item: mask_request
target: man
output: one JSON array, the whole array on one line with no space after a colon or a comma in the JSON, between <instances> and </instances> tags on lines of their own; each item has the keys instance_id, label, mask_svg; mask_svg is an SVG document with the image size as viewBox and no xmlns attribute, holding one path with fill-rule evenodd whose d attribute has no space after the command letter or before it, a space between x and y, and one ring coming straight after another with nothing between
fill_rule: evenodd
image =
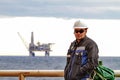
<instances>
[{"instance_id":1,"label":"man","mask_svg":"<svg viewBox=\"0 0 120 80\"><path fill-rule=\"evenodd\" d=\"M74 33L76 40L73 41L70 46L68 50L67 57L67 61L64 72L65 72L64 75L65 80L88 80L90 79L90 75L92 74L94 69L95 69L98 64L98 57L99 59L98 52L99 52L97 44L91 39L86 35L88 28L87 26L79 21L76 21L74 24Z\"/></svg>"}]
</instances>

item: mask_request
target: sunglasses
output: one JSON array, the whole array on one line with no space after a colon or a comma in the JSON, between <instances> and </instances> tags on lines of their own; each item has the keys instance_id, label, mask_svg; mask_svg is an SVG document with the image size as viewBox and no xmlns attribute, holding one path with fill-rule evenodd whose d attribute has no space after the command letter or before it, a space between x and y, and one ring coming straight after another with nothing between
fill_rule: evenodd
<instances>
[{"instance_id":1,"label":"sunglasses","mask_svg":"<svg viewBox=\"0 0 120 80\"><path fill-rule=\"evenodd\" d=\"M76 30L75 28L74 32L76 33L80 32L78 33L83 33L84 31L84 29Z\"/></svg>"}]
</instances>

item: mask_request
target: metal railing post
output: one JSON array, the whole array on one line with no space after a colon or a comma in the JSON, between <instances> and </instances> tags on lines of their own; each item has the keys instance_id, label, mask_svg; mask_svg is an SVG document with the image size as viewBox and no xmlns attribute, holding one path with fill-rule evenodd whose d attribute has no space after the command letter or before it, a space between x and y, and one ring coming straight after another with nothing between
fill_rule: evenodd
<instances>
[{"instance_id":1,"label":"metal railing post","mask_svg":"<svg viewBox=\"0 0 120 80\"><path fill-rule=\"evenodd\" d=\"M19 80L25 80L25 78L23 74L19 74Z\"/></svg>"}]
</instances>

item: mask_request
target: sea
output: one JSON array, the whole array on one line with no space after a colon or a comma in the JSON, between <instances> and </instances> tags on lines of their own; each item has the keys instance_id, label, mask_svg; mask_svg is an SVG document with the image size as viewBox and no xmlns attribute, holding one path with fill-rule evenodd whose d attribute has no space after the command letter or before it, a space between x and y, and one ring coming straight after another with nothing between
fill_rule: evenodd
<instances>
[{"instance_id":1,"label":"sea","mask_svg":"<svg viewBox=\"0 0 120 80\"><path fill-rule=\"evenodd\" d=\"M64 56L34 56L36 57L28 56L0 56L0 70L63 70L65 66L66 62L66 57ZM114 70L120 70L120 57L100 57L99 60L101 60L104 66L105 66ZM64 78L62 77L26 77L26 79L24 80L64 80ZM18 77L0 77L0 80L19 80ZM115 80L120 80L120 78L116 78Z\"/></svg>"}]
</instances>

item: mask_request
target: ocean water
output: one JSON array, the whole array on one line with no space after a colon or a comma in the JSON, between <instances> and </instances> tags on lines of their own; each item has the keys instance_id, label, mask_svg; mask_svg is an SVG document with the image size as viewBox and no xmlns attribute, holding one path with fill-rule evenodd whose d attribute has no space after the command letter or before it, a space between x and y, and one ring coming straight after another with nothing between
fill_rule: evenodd
<instances>
[{"instance_id":1,"label":"ocean water","mask_svg":"<svg viewBox=\"0 0 120 80\"><path fill-rule=\"evenodd\" d=\"M50 70L63 70L65 66L66 62L66 57L60 56L53 56L55 57L51 56L49 57L41 56L43 57L39 56L34 57L26 56L0 56L0 70L47 70L45 69ZM104 66L108 67L114 70L119 70L120 68L120 57L100 57L99 60L102 60ZM64 78L62 77L27 77L26 80L64 80ZM0 80L18 80L18 77L0 77ZM116 78L116 80L120 80L119 78Z\"/></svg>"}]
</instances>

